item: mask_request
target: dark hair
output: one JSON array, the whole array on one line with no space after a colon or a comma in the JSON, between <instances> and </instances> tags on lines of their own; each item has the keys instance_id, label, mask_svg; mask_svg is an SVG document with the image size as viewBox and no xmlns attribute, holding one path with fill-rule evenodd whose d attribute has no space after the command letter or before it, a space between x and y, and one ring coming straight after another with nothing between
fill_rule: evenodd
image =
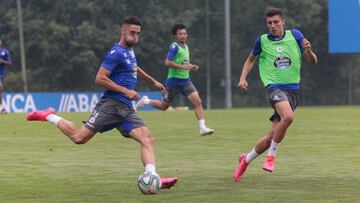
<instances>
[{"instance_id":1,"label":"dark hair","mask_svg":"<svg viewBox=\"0 0 360 203\"><path fill-rule=\"evenodd\" d=\"M282 10L283 9L277 8L269 8L266 13L266 17L272 17L278 15L281 17L284 17Z\"/></svg>"},{"instance_id":2,"label":"dark hair","mask_svg":"<svg viewBox=\"0 0 360 203\"><path fill-rule=\"evenodd\" d=\"M128 16L124 18L123 23L123 24L136 25L141 26L141 22L139 18L140 17L134 16Z\"/></svg>"},{"instance_id":3,"label":"dark hair","mask_svg":"<svg viewBox=\"0 0 360 203\"><path fill-rule=\"evenodd\" d=\"M186 29L187 31L187 27L183 24L181 23L177 23L172 27L171 31L174 36L176 35L177 31L178 30L182 29Z\"/></svg>"}]
</instances>

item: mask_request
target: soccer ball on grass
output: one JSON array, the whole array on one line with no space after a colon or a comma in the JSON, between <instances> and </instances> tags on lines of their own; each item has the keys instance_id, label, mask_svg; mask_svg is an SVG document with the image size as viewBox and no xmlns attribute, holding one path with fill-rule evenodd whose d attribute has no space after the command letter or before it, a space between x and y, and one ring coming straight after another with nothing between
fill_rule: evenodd
<instances>
[{"instance_id":1,"label":"soccer ball on grass","mask_svg":"<svg viewBox=\"0 0 360 203\"><path fill-rule=\"evenodd\" d=\"M160 190L161 186L161 182L160 177L159 175L153 172L145 171L143 174L142 173L138 179L138 186L140 190L143 194L157 194Z\"/></svg>"}]
</instances>

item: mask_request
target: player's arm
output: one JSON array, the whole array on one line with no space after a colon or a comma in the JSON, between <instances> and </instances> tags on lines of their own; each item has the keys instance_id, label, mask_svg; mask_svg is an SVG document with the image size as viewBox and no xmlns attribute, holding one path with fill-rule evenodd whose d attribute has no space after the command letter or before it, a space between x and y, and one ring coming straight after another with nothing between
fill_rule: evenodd
<instances>
[{"instance_id":1,"label":"player's arm","mask_svg":"<svg viewBox=\"0 0 360 203\"><path fill-rule=\"evenodd\" d=\"M150 84L154 85L153 86L161 91L164 91L165 89L165 87L159 82L144 71L139 67L137 67L137 75L146 81Z\"/></svg>"},{"instance_id":2,"label":"player's arm","mask_svg":"<svg viewBox=\"0 0 360 203\"><path fill-rule=\"evenodd\" d=\"M257 58L258 57L251 52L247 59L246 60L243 66L238 85L239 88L243 90L247 90L248 86L248 83L246 79L248 75L252 69Z\"/></svg>"},{"instance_id":3,"label":"player's arm","mask_svg":"<svg viewBox=\"0 0 360 203\"><path fill-rule=\"evenodd\" d=\"M165 66L171 68L183 69L190 70L197 70L199 67L196 65L188 63L189 64L178 64L173 61L175 57L178 52L178 46L174 44L172 45L171 45L167 54L167 56L165 62Z\"/></svg>"},{"instance_id":4,"label":"player's arm","mask_svg":"<svg viewBox=\"0 0 360 203\"><path fill-rule=\"evenodd\" d=\"M0 63L6 64L7 65L11 65L11 61L7 61L2 59L0 59Z\"/></svg>"},{"instance_id":5,"label":"player's arm","mask_svg":"<svg viewBox=\"0 0 360 203\"><path fill-rule=\"evenodd\" d=\"M302 45L304 49L304 52L303 53L309 62L313 64L317 64L318 61L317 58L316 54L312 51L310 40L309 42L305 37L302 42Z\"/></svg>"},{"instance_id":6,"label":"player's arm","mask_svg":"<svg viewBox=\"0 0 360 203\"><path fill-rule=\"evenodd\" d=\"M189 64L177 64L171 60L167 59L165 61L165 66L168 67L180 69L195 70L196 70L200 67L198 66L197 65L188 63Z\"/></svg>"},{"instance_id":7,"label":"player's arm","mask_svg":"<svg viewBox=\"0 0 360 203\"><path fill-rule=\"evenodd\" d=\"M130 99L135 100L139 99L139 96L137 92L136 91L127 89L127 88L117 84L114 82L109 78L110 73L109 69L108 71L105 67L100 67L98 72L96 76L95 83L103 87L112 91L119 92L124 94Z\"/></svg>"},{"instance_id":8,"label":"player's arm","mask_svg":"<svg viewBox=\"0 0 360 203\"><path fill-rule=\"evenodd\" d=\"M9 53L7 51L7 55L5 55L5 61L4 59L0 59L0 63L6 64L7 65L11 65L12 64Z\"/></svg>"}]
</instances>

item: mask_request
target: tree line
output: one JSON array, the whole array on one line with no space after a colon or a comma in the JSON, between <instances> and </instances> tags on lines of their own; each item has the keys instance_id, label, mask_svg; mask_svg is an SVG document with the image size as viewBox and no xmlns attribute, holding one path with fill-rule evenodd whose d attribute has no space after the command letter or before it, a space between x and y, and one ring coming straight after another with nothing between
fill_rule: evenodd
<instances>
[{"instance_id":1,"label":"tree line","mask_svg":"<svg viewBox=\"0 0 360 203\"><path fill-rule=\"evenodd\" d=\"M28 0L22 2L27 71L28 91L102 91L94 82L96 73L107 51L119 38L122 19L128 15L137 15L143 20L141 39L135 49L139 66L159 80L164 82L167 71L164 62L169 46L173 40L170 30L173 24L180 21L185 23L189 29L189 44L192 62L200 66L200 71L192 73L192 79L199 91L205 104L206 86L206 55L208 50L210 57L212 107L224 107L224 101L224 1L209 1L208 16L205 5L207 0L185 0L181 1L147 0L130 1L126 0L59 0ZM304 62L302 69L302 89L303 103L310 105L335 104L347 104L350 93L355 103L360 98L356 98L359 69L360 60L354 55L328 54L328 10L327 1L297 0L292 1L280 0L231 0L231 51L233 106L264 106L264 93L255 67L249 77L250 90L245 93L239 91L236 87L244 60L248 56L257 37L267 31L264 14L268 7L283 7L286 17L286 29L297 28L311 41L313 49L319 57L319 64L314 66ZM16 1L3 0L0 9L0 36L11 53L13 65L7 68L6 91L22 91L20 55ZM154 90L143 82L139 82L138 90ZM208 17L210 39L206 47L206 21ZM348 92L350 83L353 87L352 92Z\"/></svg>"}]
</instances>

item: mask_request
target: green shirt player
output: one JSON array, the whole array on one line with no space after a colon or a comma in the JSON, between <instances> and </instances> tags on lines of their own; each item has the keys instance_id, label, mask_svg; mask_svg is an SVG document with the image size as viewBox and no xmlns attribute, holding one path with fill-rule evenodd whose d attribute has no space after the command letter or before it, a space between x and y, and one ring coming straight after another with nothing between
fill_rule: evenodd
<instances>
[{"instance_id":1,"label":"green shirt player","mask_svg":"<svg viewBox=\"0 0 360 203\"><path fill-rule=\"evenodd\" d=\"M242 71L238 87L243 90L247 90L248 84L246 79L254 64L258 55L259 57L259 71L262 82L266 90L266 97L274 110L274 114L269 118L272 123L270 130L266 133L264 137L260 139L250 153L246 154L241 154L239 158L239 164L234 173L234 181L240 182L249 163L259 155L268 150L263 166L264 170L270 172L274 170L277 147L284 137L288 128L294 120L294 112L299 100L300 74L301 60L303 55L313 64L317 64L317 57L312 50L310 42L305 38L300 31L295 29L291 30L284 30L285 20L281 9L275 8L270 8L266 14L266 18L267 26L270 32L266 34L261 35L256 41L254 48L245 62Z\"/></svg>"},{"instance_id":2,"label":"green shirt player","mask_svg":"<svg viewBox=\"0 0 360 203\"><path fill-rule=\"evenodd\" d=\"M186 43L188 35L187 29L185 25L181 24L175 24L172 28L172 33L177 41L170 45L170 48L165 61L165 66L168 67L168 74L167 79L165 84L166 90L162 101L154 100L149 99L147 96L143 96L139 102L137 103L136 108L138 111L145 103L161 110L165 110L168 109L169 105L174 99L177 94L181 93L185 96L190 100L194 107L195 114L198 120L200 128L200 135L203 136L212 134L215 130L208 128L205 124L204 113L201 99L198 93L189 76L189 72L198 70L198 66L190 63L190 58L189 49Z\"/></svg>"}]
</instances>

